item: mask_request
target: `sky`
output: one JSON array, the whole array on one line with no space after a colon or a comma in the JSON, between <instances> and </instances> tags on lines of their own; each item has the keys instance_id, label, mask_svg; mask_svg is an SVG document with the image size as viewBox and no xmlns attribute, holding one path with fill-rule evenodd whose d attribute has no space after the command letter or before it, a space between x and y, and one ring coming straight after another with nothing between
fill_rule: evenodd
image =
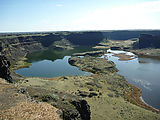
<instances>
[{"instance_id":1,"label":"sky","mask_svg":"<svg viewBox=\"0 0 160 120\"><path fill-rule=\"evenodd\" d=\"M113 30L136 29L160 29L160 0L0 0L0 32L22 32L45 31L70 31L91 30Z\"/></svg>"}]
</instances>

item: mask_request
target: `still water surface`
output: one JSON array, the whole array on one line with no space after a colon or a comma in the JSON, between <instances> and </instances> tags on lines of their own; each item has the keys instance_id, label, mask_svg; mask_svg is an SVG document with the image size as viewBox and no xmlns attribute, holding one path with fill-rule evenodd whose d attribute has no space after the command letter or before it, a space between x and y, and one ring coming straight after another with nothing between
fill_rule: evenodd
<instances>
[{"instance_id":1,"label":"still water surface","mask_svg":"<svg viewBox=\"0 0 160 120\"><path fill-rule=\"evenodd\" d=\"M111 55L113 54L107 54L109 60L113 61L116 65L119 71L119 72L117 73L125 77L128 82L142 89L142 97L146 103L160 110L160 59L139 57L132 60L126 61L119 61L117 57L113 56ZM121 51L114 51L117 52L121 52Z\"/></svg>"},{"instance_id":2,"label":"still water surface","mask_svg":"<svg viewBox=\"0 0 160 120\"><path fill-rule=\"evenodd\" d=\"M81 47L73 50L49 50L34 52L30 54L27 55L28 61L26 62L30 62L33 64L28 68L24 68L16 70L14 71L17 73L25 77L38 77L51 78L61 76L68 76L83 75L87 76L91 75L91 73L82 71L80 70L75 66L71 66L68 62L68 60L73 53L89 51L90 50L92 50L92 48L88 47Z\"/></svg>"}]
</instances>

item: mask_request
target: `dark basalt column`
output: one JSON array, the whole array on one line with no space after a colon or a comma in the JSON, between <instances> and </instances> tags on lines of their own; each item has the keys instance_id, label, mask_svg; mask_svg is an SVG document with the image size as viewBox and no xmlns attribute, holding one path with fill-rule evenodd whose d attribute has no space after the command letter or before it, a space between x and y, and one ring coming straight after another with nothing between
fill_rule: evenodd
<instances>
[{"instance_id":1,"label":"dark basalt column","mask_svg":"<svg viewBox=\"0 0 160 120\"><path fill-rule=\"evenodd\" d=\"M91 119L90 115L91 117L90 107L87 102L86 100L80 100L78 101L72 101L72 103L76 108L79 112L82 120L90 120Z\"/></svg>"},{"instance_id":2,"label":"dark basalt column","mask_svg":"<svg viewBox=\"0 0 160 120\"><path fill-rule=\"evenodd\" d=\"M10 75L10 66L11 64L10 63L4 55L0 55L0 78L2 78L6 80L11 83L13 82L12 77Z\"/></svg>"}]
</instances>

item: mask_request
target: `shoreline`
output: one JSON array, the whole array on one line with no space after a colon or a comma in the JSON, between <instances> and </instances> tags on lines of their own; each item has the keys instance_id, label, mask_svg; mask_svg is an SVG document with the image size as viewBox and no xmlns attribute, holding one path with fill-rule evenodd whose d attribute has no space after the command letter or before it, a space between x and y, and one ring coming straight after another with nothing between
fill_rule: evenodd
<instances>
[{"instance_id":1,"label":"shoreline","mask_svg":"<svg viewBox=\"0 0 160 120\"><path fill-rule=\"evenodd\" d=\"M151 110L155 112L160 112L160 110L157 109L146 103L142 98L142 92L141 88L139 88L136 86L132 84L128 83L128 81L125 77L125 81L126 80L129 85L133 86L133 88L137 89L135 91L137 92L137 96L136 93L132 93L128 95L130 96L124 96L127 97L128 101L129 99L130 101L138 106L143 107L143 108ZM131 60L136 58L137 57L133 55L130 56L125 54L126 53L116 53L118 54L113 53L113 56L115 56L119 58L120 61L121 59L122 58L127 56L129 58L129 57L133 57L134 56L134 58L130 59L127 59L127 61ZM122 60L123 62L123 59ZM135 98L137 99L134 99Z\"/></svg>"},{"instance_id":2,"label":"shoreline","mask_svg":"<svg viewBox=\"0 0 160 120\"><path fill-rule=\"evenodd\" d=\"M154 108L154 107L150 105L145 102L142 96L140 98L142 101L143 102L147 105L152 107L154 109L160 112L160 110L156 108Z\"/></svg>"},{"instance_id":3,"label":"shoreline","mask_svg":"<svg viewBox=\"0 0 160 120\"><path fill-rule=\"evenodd\" d=\"M139 88L136 86L132 84L128 83L128 81L125 77L125 81L126 80L129 85L133 86L133 88L135 88L137 92L138 95L137 95L134 93L129 94L128 98L127 96L126 96L129 101L130 99L130 101L138 106L143 107L143 108L151 110L155 112L160 112L160 110L155 108L148 104L142 99L141 100L142 96L142 92L141 88ZM122 53L114 53L110 52L114 55L113 56L120 58L117 60L121 60L121 57L123 62L123 58L127 57L125 58L132 58L130 59L124 59L128 61L133 59L138 58L136 56L134 56L139 54L137 54L135 53L129 50L128 52L132 52L134 54L136 55L126 55L128 54ZM149 56L147 57L151 57L153 56ZM132 59L133 56L135 57L133 58ZM134 99L135 98L137 99Z\"/></svg>"},{"instance_id":4,"label":"shoreline","mask_svg":"<svg viewBox=\"0 0 160 120\"><path fill-rule=\"evenodd\" d=\"M139 56L145 57L149 57L156 58L160 59L160 49L137 49L133 50L128 50L128 51L133 53Z\"/></svg>"},{"instance_id":5,"label":"shoreline","mask_svg":"<svg viewBox=\"0 0 160 120\"><path fill-rule=\"evenodd\" d=\"M126 93L124 97L132 103L147 110L152 110L150 111L160 113L160 110L157 109L146 103L142 98L142 92L141 88L139 88L136 86L129 83L128 83L129 82L125 79L128 84L129 85L134 89L134 90L128 93Z\"/></svg>"},{"instance_id":6,"label":"shoreline","mask_svg":"<svg viewBox=\"0 0 160 120\"><path fill-rule=\"evenodd\" d=\"M158 112L159 114L160 110L157 109L146 103L142 98L141 94L142 92L140 88L136 87L136 86L129 83L128 83L127 79L125 79L128 85L132 87L134 90L129 93L127 93L124 95L124 99L125 98L131 102L132 103L145 109L150 110L154 112ZM62 77L71 77L69 76L62 76L51 78L35 77L29 77L19 76L19 77L27 79L28 78L42 79L45 80L58 80ZM28 66L22 65L23 66L12 69L13 71L19 69L29 67L32 63ZM23 65L25 61L23 59ZM91 71L87 71L85 72L89 72ZM20 74L15 73L18 75ZM94 76L94 73L93 74Z\"/></svg>"}]
</instances>

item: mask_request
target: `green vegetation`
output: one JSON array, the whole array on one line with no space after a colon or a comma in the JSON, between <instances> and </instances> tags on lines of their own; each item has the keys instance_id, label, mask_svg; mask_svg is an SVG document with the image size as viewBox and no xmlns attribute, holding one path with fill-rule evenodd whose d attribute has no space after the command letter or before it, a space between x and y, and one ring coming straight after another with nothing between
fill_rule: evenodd
<instances>
[{"instance_id":1,"label":"green vegetation","mask_svg":"<svg viewBox=\"0 0 160 120\"><path fill-rule=\"evenodd\" d=\"M22 68L26 68L32 65L32 63L30 63L26 62L27 58L24 58L18 61L13 65L11 67L12 70L14 70Z\"/></svg>"}]
</instances>

